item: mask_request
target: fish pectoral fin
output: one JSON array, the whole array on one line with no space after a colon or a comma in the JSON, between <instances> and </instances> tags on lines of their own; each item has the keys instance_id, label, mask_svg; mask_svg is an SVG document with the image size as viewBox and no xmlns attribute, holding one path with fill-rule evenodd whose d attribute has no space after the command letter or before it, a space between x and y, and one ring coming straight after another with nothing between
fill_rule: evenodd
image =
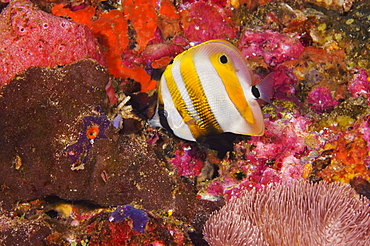
<instances>
[{"instance_id":1,"label":"fish pectoral fin","mask_svg":"<svg viewBox=\"0 0 370 246\"><path fill-rule=\"evenodd\" d=\"M159 127L162 128L162 126L160 122L160 118L158 112L156 112L151 119L148 120L149 126L153 128Z\"/></svg>"},{"instance_id":2,"label":"fish pectoral fin","mask_svg":"<svg viewBox=\"0 0 370 246\"><path fill-rule=\"evenodd\" d=\"M273 72L268 75L259 83L254 86L258 89L260 96L259 98L265 101L266 102L271 103L271 99L274 93L274 77L275 73Z\"/></svg>"}]
</instances>

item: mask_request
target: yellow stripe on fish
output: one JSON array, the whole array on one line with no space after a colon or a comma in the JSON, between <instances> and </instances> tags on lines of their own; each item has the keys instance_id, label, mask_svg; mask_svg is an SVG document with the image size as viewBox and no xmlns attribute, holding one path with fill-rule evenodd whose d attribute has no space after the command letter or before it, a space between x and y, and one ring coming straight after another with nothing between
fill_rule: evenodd
<instances>
[{"instance_id":1,"label":"yellow stripe on fish","mask_svg":"<svg viewBox=\"0 0 370 246\"><path fill-rule=\"evenodd\" d=\"M205 94L201 79L200 79L193 59L191 59L191 56L181 56L179 61L180 67L180 72L182 79L182 81L186 81L185 86L186 91L189 96L190 101L185 104L189 105L192 104L194 109L193 111L188 111L190 116L194 121L186 121L184 117L184 121L189 125L194 125L194 129L193 134L200 135L215 133L222 133L222 130L214 116L210 108L210 104L205 96Z\"/></svg>"},{"instance_id":2,"label":"yellow stripe on fish","mask_svg":"<svg viewBox=\"0 0 370 246\"><path fill-rule=\"evenodd\" d=\"M264 131L263 115L256 99L261 95L267 99L266 92L258 90L269 86L253 86L253 74L239 50L230 43L222 40L211 40L193 47L178 55L163 73L158 90L158 102L156 114L150 121L150 126L161 126L167 128L180 138L192 141L196 141L209 135L215 135L227 132L244 135L262 135ZM273 92L268 88L268 95Z\"/></svg>"}]
</instances>

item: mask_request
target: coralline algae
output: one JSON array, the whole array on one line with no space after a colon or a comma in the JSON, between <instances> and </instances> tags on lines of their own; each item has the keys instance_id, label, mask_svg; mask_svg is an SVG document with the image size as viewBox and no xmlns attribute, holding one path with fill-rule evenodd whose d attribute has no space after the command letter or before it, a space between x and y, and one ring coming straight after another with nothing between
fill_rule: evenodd
<instances>
[{"instance_id":1,"label":"coralline algae","mask_svg":"<svg viewBox=\"0 0 370 246\"><path fill-rule=\"evenodd\" d=\"M263 57L264 61L271 67L274 67L286 61L297 59L303 51L304 49L303 45L299 41L298 37L291 37L269 30L263 31L258 31L246 30L241 37L239 44L239 48L244 56L247 58Z\"/></svg>"}]
</instances>

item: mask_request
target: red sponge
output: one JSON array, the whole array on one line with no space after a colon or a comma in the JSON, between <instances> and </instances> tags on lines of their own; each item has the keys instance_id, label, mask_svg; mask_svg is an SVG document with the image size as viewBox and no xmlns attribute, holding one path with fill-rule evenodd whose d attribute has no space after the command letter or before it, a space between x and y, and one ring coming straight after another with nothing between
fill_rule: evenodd
<instances>
[{"instance_id":1,"label":"red sponge","mask_svg":"<svg viewBox=\"0 0 370 246\"><path fill-rule=\"evenodd\" d=\"M93 58L105 66L105 59L97 42L87 27L47 13L36 8L30 1L24 0L12 1L2 12L0 18L0 28L1 32L0 39L0 87L8 82L18 73L31 66L36 66L51 67L57 65L65 65L84 58Z\"/></svg>"}]
</instances>

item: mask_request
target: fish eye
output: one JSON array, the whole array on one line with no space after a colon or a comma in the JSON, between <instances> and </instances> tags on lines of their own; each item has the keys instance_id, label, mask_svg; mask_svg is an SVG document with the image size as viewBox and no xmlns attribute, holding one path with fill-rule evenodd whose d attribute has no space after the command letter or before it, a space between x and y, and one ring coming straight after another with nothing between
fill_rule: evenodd
<instances>
[{"instance_id":1,"label":"fish eye","mask_svg":"<svg viewBox=\"0 0 370 246\"><path fill-rule=\"evenodd\" d=\"M221 55L219 59L221 60L219 61L223 64L226 64L228 61L228 59L226 55Z\"/></svg>"},{"instance_id":2,"label":"fish eye","mask_svg":"<svg viewBox=\"0 0 370 246\"><path fill-rule=\"evenodd\" d=\"M256 99L260 98L260 96L261 96L258 88L254 85L253 84L251 91L252 89L252 94L254 95Z\"/></svg>"}]
</instances>

